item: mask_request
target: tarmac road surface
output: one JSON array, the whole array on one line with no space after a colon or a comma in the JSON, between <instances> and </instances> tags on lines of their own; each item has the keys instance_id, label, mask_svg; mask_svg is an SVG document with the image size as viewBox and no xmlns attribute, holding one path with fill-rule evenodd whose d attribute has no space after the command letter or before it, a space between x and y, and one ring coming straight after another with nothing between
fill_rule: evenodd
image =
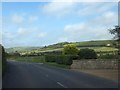
<instances>
[{"instance_id":1,"label":"tarmac road surface","mask_svg":"<svg viewBox=\"0 0 120 90\"><path fill-rule=\"evenodd\" d=\"M94 76L80 72L75 71L67 69L63 69L55 67L52 67L45 64L39 63L40 64L35 63L19 62L12 61L8 61L8 68L3 78L2 87L3 88L118 88L118 84L116 82L103 78L99 78L101 77Z\"/></svg>"}]
</instances>

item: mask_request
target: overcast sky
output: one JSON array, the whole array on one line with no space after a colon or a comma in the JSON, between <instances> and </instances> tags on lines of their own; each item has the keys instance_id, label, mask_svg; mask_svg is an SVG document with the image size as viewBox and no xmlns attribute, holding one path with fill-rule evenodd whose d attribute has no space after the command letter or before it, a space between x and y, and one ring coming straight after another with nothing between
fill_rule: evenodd
<instances>
[{"instance_id":1,"label":"overcast sky","mask_svg":"<svg viewBox=\"0 0 120 90\"><path fill-rule=\"evenodd\" d=\"M97 40L101 40L112 39L112 38L108 31L109 28L114 28L115 24L116 26L118 22L118 3L116 2L65 2L15 2L17 3L11 2L5 2L3 3L2 4L2 44L6 47L27 46L42 46L52 44L54 43L67 41L69 42L76 41L74 42L82 41Z\"/></svg>"}]
</instances>

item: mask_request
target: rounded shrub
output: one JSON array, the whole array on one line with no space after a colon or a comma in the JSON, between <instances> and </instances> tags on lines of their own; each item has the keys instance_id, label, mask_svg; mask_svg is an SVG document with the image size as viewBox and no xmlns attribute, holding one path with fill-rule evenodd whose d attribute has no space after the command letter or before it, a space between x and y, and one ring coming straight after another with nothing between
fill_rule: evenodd
<instances>
[{"instance_id":1,"label":"rounded shrub","mask_svg":"<svg viewBox=\"0 0 120 90\"><path fill-rule=\"evenodd\" d=\"M78 54L78 50L76 46L73 44L66 44L68 45L64 45L63 52L64 55L77 55Z\"/></svg>"},{"instance_id":2,"label":"rounded shrub","mask_svg":"<svg viewBox=\"0 0 120 90\"><path fill-rule=\"evenodd\" d=\"M80 49L78 53L79 59L97 59L97 53L92 49L84 48L86 49Z\"/></svg>"}]
</instances>

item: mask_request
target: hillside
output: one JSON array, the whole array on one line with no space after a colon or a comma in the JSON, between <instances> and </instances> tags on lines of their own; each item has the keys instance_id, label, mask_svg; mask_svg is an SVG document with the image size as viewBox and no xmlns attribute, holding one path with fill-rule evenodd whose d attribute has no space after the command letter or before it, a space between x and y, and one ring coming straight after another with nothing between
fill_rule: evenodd
<instances>
[{"instance_id":1,"label":"hillside","mask_svg":"<svg viewBox=\"0 0 120 90\"><path fill-rule=\"evenodd\" d=\"M41 52L48 51L61 50L62 49L64 45L69 44L75 44L78 48L82 48L87 47L91 48L106 47L108 43L109 44L111 44L109 45L113 47L114 42L113 44L114 41L112 40L95 40L97 41L92 41L78 42L62 42L55 44L42 47L20 47L6 48L5 51L10 53L13 52L17 51L20 52L39 52L43 51Z\"/></svg>"},{"instance_id":2,"label":"hillside","mask_svg":"<svg viewBox=\"0 0 120 90\"><path fill-rule=\"evenodd\" d=\"M63 48L64 45L69 44L74 44L78 47L96 47L107 46L105 45L109 44L113 46L114 41L112 40L98 40L94 41L90 41L78 42L63 42L51 45L45 47L48 48Z\"/></svg>"},{"instance_id":3,"label":"hillside","mask_svg":"<svg viewBox=\"0 0 120 90\"><path fill-rule=\"evenodd\" d=\"M18 51L19 52L28 51L40 49L42 47L15 47L11 48L5 48L5 51L9 53L15 52Z\"/></svg>"}]
</instances>

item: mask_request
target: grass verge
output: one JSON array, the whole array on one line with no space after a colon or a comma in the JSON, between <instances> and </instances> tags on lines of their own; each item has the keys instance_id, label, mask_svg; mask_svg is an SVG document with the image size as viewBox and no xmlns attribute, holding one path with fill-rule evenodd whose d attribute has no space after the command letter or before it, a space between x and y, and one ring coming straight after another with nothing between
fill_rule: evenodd
<instances>
[{"instance_id":1,"label":"grass verge","mask_svg":"<svg viewBox=\"0 0 120 90\"><path fill-rule=\"evenodd\" d=\"M33 57L12 57L7 59L9 60L13 60L22 62L26 62L37 63L41 63L46 64L50 66L58 67L68 69L70 69L70 65L57 64L56 62L45 62L45 58L41 56L33 56L35 57L31 56Z\"/></svg>"},{"instance_id":2,"label":"grass verge","mask_svg":"<svg viewBox=\"0 0 120 90\"><path fill-rule=\"evenodd\" d=\"M50 66L58 67L68 69L70 69L70 65L56 64L58 63L52 62L47 62L43 63L46 64Z\"/></svg>"}]
</instances>

